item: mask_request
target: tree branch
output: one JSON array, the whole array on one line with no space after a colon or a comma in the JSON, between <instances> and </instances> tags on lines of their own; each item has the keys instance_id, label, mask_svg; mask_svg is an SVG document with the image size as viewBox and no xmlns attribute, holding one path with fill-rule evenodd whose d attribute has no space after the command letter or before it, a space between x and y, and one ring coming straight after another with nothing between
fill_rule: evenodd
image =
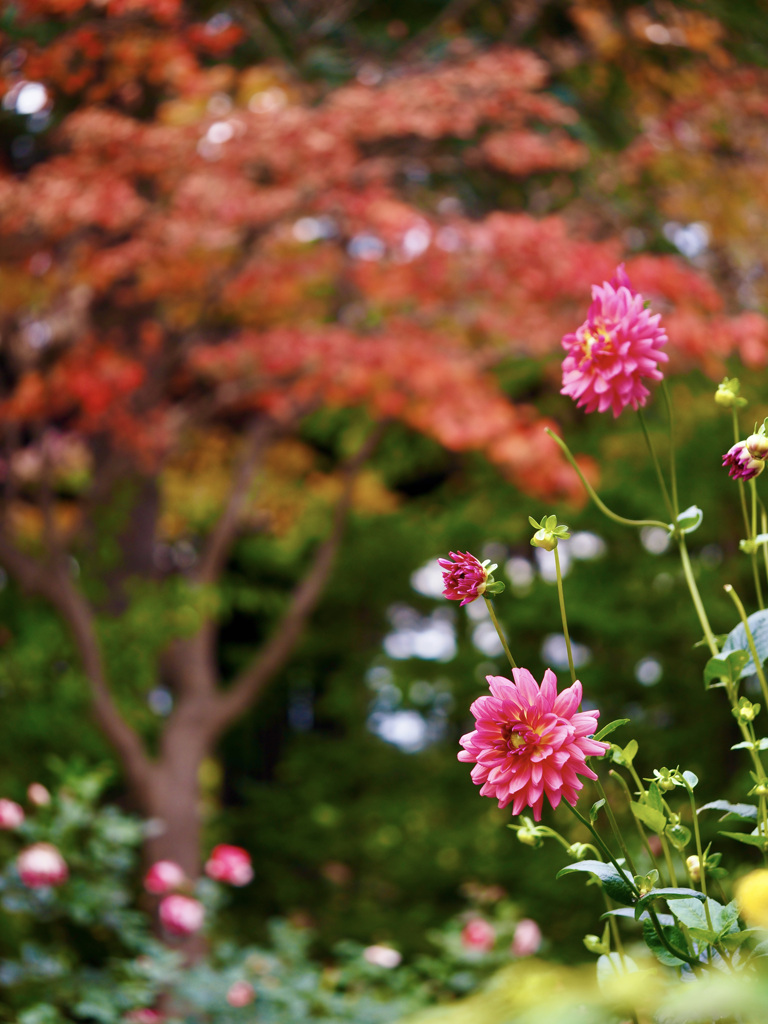
<instances>
[{"instance_id":1,"label":"tree branch","mask_svg":"<svg viewBox=\"0 0 768 1024\"><path fill-rule=\"evenodd\" d=\"M45 564L17 549L5 534L0 533L0 561L25 590L43 597L53 605L69 627L80 657L90 688L93 710L97 723L122 760L132 785L139 786L147 779L151 771L151 765L139 736L122 716L117 707L107 684L92 609L72 580L67 556L63 555L52 564Z\"/></svg>"},{"instance_id":2,"label":"tree branch","mask_svg":"<svg viewBox=\"0 0 768 1024\"><path fill-rule=\"evenodd\" d=\"M318 548L308 572L295 589L289 606L277 628L262 650L219 697L211 726L213 734L217 735L250 707L276 674L287 662L311 614L315 609L330 575L343 535L358 473L377 445L384 427L382 422L370 435L355 455L347 462L344 472L345 479L342 493L335 509L330 533Z\"/></svg>"},{"instance_id":3,"label":"tree branch","mask_svg":"<svg viewBox=\"0 0 768 1024\"><path fill-rule=\"evenodd\" d=\"M251 426L246 435L245 447L233 477L230 492L223 511L208 539L206 546L194 575L195 581L201 584L212 584L218 578L237 533L240 517L247 501L249 489L267 442L275 433L275 426L268 419L258 419Z\"/></svg>"}]
</instances>

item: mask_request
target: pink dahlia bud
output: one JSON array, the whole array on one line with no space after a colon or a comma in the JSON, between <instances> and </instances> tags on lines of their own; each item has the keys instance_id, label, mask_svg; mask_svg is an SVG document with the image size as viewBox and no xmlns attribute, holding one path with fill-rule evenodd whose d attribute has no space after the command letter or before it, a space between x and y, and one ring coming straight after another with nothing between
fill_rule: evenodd
<instances>
[{"instance_id":1,"label":"pink dahlia bud","mask_svg":"<svg viewBox=\"0 0 768 1024\"><path fill-rule=\"evenodd\" d=\"M13 801L4 798L0 798L0 829L5 830L12 830L18 828L24 821L25 817L24 812L21 806Z\"/></svg>"},{"instance_id":2,"label":"pink dahlia bud","mask_svg":"<svg viewBox=\"0 0 768 1024\"><path fill-rule=\"evenodd\" d=\"M402 962L402 956L398 951L389 946L376 944L366 947L363 951L363 957L366 962L372 965L386 969L394 969Z\"/></svg>"},{"instance_id":3,"label":"pink dahlia bud","mask_svg":"<svg viewBox=\"0 0 768 1024\"><path fill-rule=\"evenodd\" d=\"M27 797L30 803L37 807L41 807L49 805L51 801L51 794L45 786L37 782L32 782L27 789Z\"/></svg>"},{"instance_id":4,"label":"pink dahlia bud","mask_svg":"<svg viewBox=\"0 0 768 1024\"><path fill-rule=\"evenodd\" d=\"M662 350L668 339L664 329L659 326L660 315L651 313L646 309L643 297L633 289L621 264L612 280L592 287L593 300L586 320L575 332L564 336L562 344L567 353L562 366L562 394L572 397L587 412L612 410L615 418L629 405L636 409L645 405L649 394L643 380L661 380L664 376L658 366L669 358Z\"/></svg>"},{"instance_id":5,"label":"pink dahlia bud","mask_svg":"<svg viewBox=\"0 0 768 1024\"><path fill-rule=\"evenodd\" d=\"M462 606L485 594L500 593L504 588L504 584L493 579L493 571L497 568L496 564L491 565L490 560L480 561L471 553L450 552L450 559L439 558L438 562L442 569L444 586L443 596L451 600L459 600Z\"/></svg>"},{"instance_id":6,"label":"pink dahlia bud","mask_svg":"<svg viewBox=\"0 0 768 1024\"><path fill-rule=\"evenodd\" d=\"M747 438L745 443L749 454L753 458L764 460L768 455L768 436L760 433L754 433Z\"/></svg>"},{"instance_id":7,"label":"pink dahlia bud","mask_svg":"<svg viewBox=\"0 0 768 1024\"><path fill-rule=\"evenodd\" d=\"M21 851L16 860L17 869L22 882L26 887L35 888L62 885L68 879L68 868L66 863L56 847L49 843L39 842Z\"/></svg>"},{"instance_id":8,"label":"pink dahlia bud","mask_svg":"<svg viewBox=\"0 0 768 1024\"><path fill-rule=\"evenodd\" d=\"M465 949L488 953L494 946L496 934L492 925L482 918L474 918L466 924L461 933L461 941Z\"/></svg>"},{"instance_id":9,"label":"pink dahlia bud","mask_svg":"<svg viewBox=\"0 0 768 1024\"><path fill-rule=\"evenodd\" d=\"M186 896L173 894L166 896L161 900L159 907L159 917L164 928L171 934L182 936L192 935L202 928L205 915L204 906L197 900Z\"/></svg>"},{"instance_id":10,"label":"pink dahlia bud","mask_svg":"<svg viewBox=\"0 0 768 1024\"><path fill-rule=\"evenodd\" d=\"M205 865L205 872L212 879L239 887L249 884L253 877L253 872L250 856L246 850L236 846L221 844L214 848L209 859Z\"/></svg>"},{"instance_id":11,"label":"pink dahlia bud","mask_svg":"<svg viewBox=\"0 0 768 1024\"><path fill-rule=\"evenodd\" d=\"M162 860L154 863L150 868L144 878L144 888L152 894L163 895L183 886L187 880L184 870L176 863L169 860Z\"/></svg>"},{"instance_id":12,"label":"pink dahlia bud","mask_svg":"<svg viewBox=\"0 0 768 1024\"><path fill-rule=\"evenodd\" d=\"M242 980L238 980L232 984L227 993L226 1000L229 1005L235 1007L243 1007L252 1003L255 998L255 991L253 987L249 982Z\"/></svg>"},{"instance_id":13,"label":"pink dahlia bud","mask_svg":"<svg viewBox=\"0 0 768 1024\"><path fill-rule=\"evenodd\" d=\"M576 804L582 784L579 775L595 780L597 776L586 764L587 756L604 756L610 744L592 739L597 726L598 711L578 712L582 697L582 685L578 680L558 695L556 676L547 668L540 688L529 670L515 667L512 671L514 681L500 676L487 676L491 694L479 697L470 708L478 728L460 739L463 750L457 755L460 761L475 763L471 775L481 794L497 799L501 809L513 802L513 814L519 815L525 807L531 807L535 821L540 821L544 797L555 809L563 798L572 805Z\"/></svg>"},{"instance_id":14,"label":"pink dahlia bud","mask_svg":"<svg viewBox=\"0 0 768 1024\"><path fill-rule=\"evenodd\" d=\"M525 918L520 920L516 926L510 950L514 956L523 957L534 955L541 948L542 935L538 925L534 920Z\"/></svg>"},{"instance_id":15,"label":"pink dahlia bud","mask_svg":"<svg viewBox=\"0 0 768 1024\"><path fill-rule=\"evenodd\" d=\"M723 457L722 465L729 467L729 476L734 479L747 480L753 479L761 473L765 467L765 461L761 458L756 458L751 455L745 441L739 441L731 447Z\"/></svg>"}]
</instances>

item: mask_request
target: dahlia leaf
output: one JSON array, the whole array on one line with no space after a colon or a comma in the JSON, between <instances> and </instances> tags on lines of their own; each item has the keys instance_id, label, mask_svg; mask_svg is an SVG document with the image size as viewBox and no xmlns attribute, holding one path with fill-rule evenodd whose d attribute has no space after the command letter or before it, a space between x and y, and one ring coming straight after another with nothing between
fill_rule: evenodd
<instances>
[{"instance_id":1,"label":"dahlia leaf","mask_svg":"<svg viewBox=\"0 0 768 1024\"><path fill-rule=\"evenodd\" d=\"M768 841L765 836L761 836L749 834L720 831L718 834L730 838L748 845L754 846L765 851L768 847Z\"/></svg>"},{"instance_id":2,"label":"dahlia leaf","mask_svg":"<svg viewBox=\"0 0 768 1024\"><path fill-rule=\"evenodd\" d=\"M768 738L761 738L754 743L751 741L743 741L730 747L732 750L741 749L752 749L761 751L767 749L768 749Z\"/></svg>"},{"instance_id":3,"label":"dahlia leaf","mask_svg":"<svg viewBox=\"0 0 768 1024\"><path fill-rule=\"evenodd\" d=\"M634 896L633 887L630 877L626 874L620 875L614 866L597 860L586 860L567 865L558 872L557 878L572 872L586 872L599 879L606 894L617 902L630 906L634 904Z\"/></svg>"},{"instance_id":4,"label":"dahlia leaf","mask_svg":"<svg viewBox=\"0 0 768 1024\"><path fill-rule=\"evenodd\" d=\"M620 955L617 951L599 956L597 963L597 974L598 986L613 984L617 976L638 972L640 967L626 954Z\"/></svg>"},{"instance_id":5,"label":"dahlia leaf","mask_svg":"<svg viewBox=\"0 0 768 1024\"><path fill-rule=\"evenodd\" d=\"M635 906L634 915L637 920L644 909L656 899L662 898L668 901L687 899L695 899L703 902L705 898L703 894L696 890L688 888L670 887L663 887L651 891L640 898Z\"/></svg>"},{"instance_id":6,"label":"dahlia leaf","mask_svg":"<svg viewBox=\"0 0 768 1024\"><path fill-rule=\"evenodd\" d=\"M756 670L743 624L739 623L728 635L723 645L721 653L725 653L736 650L747 652L749 656L739 674L739 679L755 674ZM750 615L747 620L761 664L768 658L768 610L760 610Z\"/></svg>"},{"instance_id":7,"label":"dahlia leaf","mask_svg":"<svg viewBox=\"0 0 768 1024\"><path fill-rule=\"evenodd\" d=\"M757 816L757 807L753 805L743 804L734 804L724 800L718 800L705 804L698 808L697 813L707 810L715 810L727 812L720 819L721 822L728 818L735 817L744 820L756 820Z\"/></svg>"},{"instance_id":8,"label":"dahlia leaf","mask_svg":"<svg viewBox=\"0 0 768 1024\"><path fill-rule=\"evenodd\" d=\"M697 785L699 781L698 777L692 772L686 769L682 774L690 789L694 789Z\"/></svg>"},{"instance_id":9,"label":"dahlia leaf","mask_svg":"<svg viewBox=\"0 0 768 1024\"><path fill-rule=\"evenodd\" d=\"M700 526L703 519L703 512L698 506L692 505L678 515L675 521L675 526L680 533L686 534L694 532Z\"/></svg>"},{"instance_id":10,"label":"dahlia leaf","mask_svg":"<svg viewBox=\"0 0 768 1024\"><path fill-rule=\"evenodd\" d=\"M709 687L714 680L724 680L730 683L735 683L739 679L743 669L750 660L750 656L747 650L737 650L723 651L709 659L705 666L704 677L705 686Z\"/></svg>"},{"instance_id":11,"label":"dahlia leaf","mask_svg":"<svg viewBox=\"0 0 768 1024\"><path fill-rule=\"evenodd\" d=\"M632 801L630 806L634 816L650 829L653 832L659 834L663 833L666 827L666 816L661 812L645 804Z\"/></svg>"},{"instance_id":12,"label":"dahlia leaf","mask_svg":"<svg viewBox=\"0 0 768 1024\"><path fill-rule=\"evenodd\" d=\"M669 826L664 832L677 850L682 850L691 842L691 831L686 827L678 824Z\"/></svg>"},{"instance_id":13,"label":"dahlia leaf","mask_svg":"<svg viewBox=\"0 0 768 1024\"><path fill-rule=\"evenodd\" d=\"M590 810L589 819L590 817L590 823L594 823L597 818L600 808L605 805L606 801L605 798L601 798L593 804Z\"/></svg>"},{"instance_id":14,"label":"dahlia leaf","mask_svg":"<svg viewBox=\"0 0 768 1024\"><path fill-rule=\"evenodd\" d=\"M618 728L630 722L630 719L625 718L623 719L618 719L608 723L595 734L594 739L597 741L601 740Z\"/></svg>"},{"instance_id":15,"label":"dahlia leaf","mask_svg":"<svg viewBox=\"0 0 768 1024\"><path fill-rule=\"evenodd\" d=\"M652 920L648 918L643 921L643 937L646 944L657 959L666 966L678 967L686 962L675 956L667 948L658 934ZM670 945L682 951L686 949L686 940L680 929L675 924L661 926L664 937Z\"/></svg>"}]
</instances>

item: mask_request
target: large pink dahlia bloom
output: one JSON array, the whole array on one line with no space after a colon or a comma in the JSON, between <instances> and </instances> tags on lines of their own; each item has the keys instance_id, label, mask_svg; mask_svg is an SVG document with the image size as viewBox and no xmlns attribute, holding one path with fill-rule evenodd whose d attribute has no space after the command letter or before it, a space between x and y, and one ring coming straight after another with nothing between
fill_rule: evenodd
<instances>
[{"instance_id":1,"label":"large pink dahlia bloom","mask_svg":"<svg viewBox=\"0 0 768 1024\"><path fill-rule=\"evenodd\" d=\"M611 281L591 287L593 300L586 320L576 331L563 337L562 344L568 353L564 359L561 394L569 395L587 412L612 410L616 418L628 404L636 409L644 405L650 393L643 383L643 379L660 380L664 377L657 364L668 361L668 356L660 349L668 340L665 330L659 326L660 316L647 310L642 296L633 289L622 264Z\"/></svg>"},{"instance_id":2,"label":"large pink dahlia bloom","mask_svg":"<svg viewBox=\"0 0 768 1024\"><path fill-rule=\"evenodd\" d=\"M599 711L577 711L582 698L582 685L577 681L558 695L556 675L547 668L540 688L529 670L517 668L513 670L514 682L499 676L487 676L492 695L479 697L471 706L477 729L459 740L464 750L457 755L459 760L476 764L471 774L482 795L497 798L501 809L513 801L513 813L517 816L526 806L531 808L536 821L540 820L544 796L554 809L562 799L575 806L583 782L577 777L598 778L586 764L587 756L604 756L610 744L589 738L595 733Z\"/></svg>"}]
</instances>

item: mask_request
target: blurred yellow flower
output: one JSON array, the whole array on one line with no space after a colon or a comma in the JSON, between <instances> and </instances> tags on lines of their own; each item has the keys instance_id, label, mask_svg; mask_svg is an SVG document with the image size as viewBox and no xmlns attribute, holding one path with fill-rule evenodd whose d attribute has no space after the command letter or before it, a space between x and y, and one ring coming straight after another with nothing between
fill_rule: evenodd
<instances>
[{"instance_id":1,"label":"blurred yellow flower","mask_svg":"<svg viewBox=\"0 0 768 1024\"><path fill-rule=\"evenodd\" d=\"M736 884L736 898L743 918L751 925L761 927L768 927L768 869L757 869L748 874Z\"/></svg>"}]
</instances>

